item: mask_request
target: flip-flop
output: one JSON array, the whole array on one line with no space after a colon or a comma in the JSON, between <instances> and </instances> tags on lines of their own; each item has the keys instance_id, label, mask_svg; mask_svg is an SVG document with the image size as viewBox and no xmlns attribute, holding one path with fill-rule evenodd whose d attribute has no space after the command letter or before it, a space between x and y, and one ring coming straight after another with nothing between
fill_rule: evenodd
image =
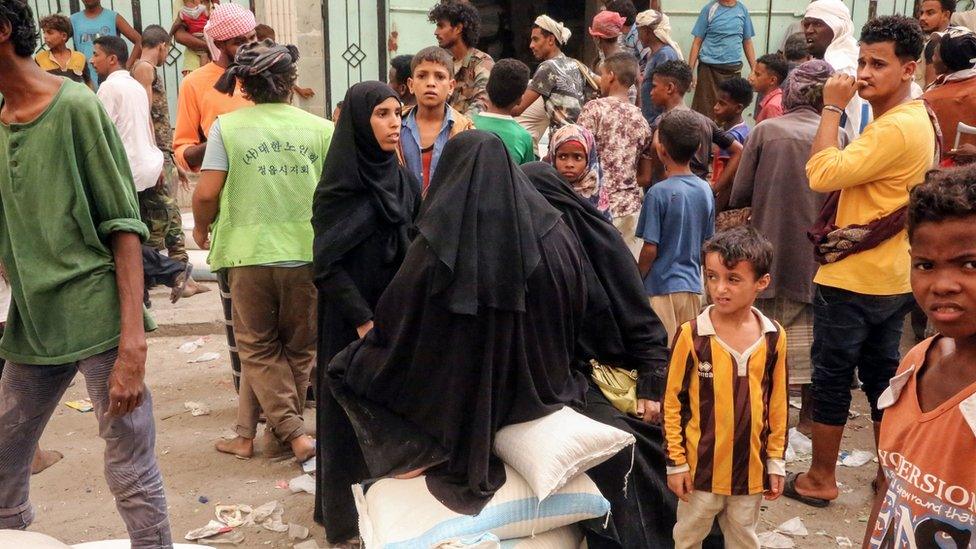
<instances>
[{"instance_id":1,"label":"flip-flop","mask_svg":"<svg viewBox=\"0 0 976 549\"><path fill-rule=\"evenodd\" d=\"M784 484L783 496L793 499L810 506L818 508L825 508L830 504L830 500L800 494L796 489L795 483L800 473L788 472Z\"/></svg>"},{"instance_id":2,"label":"flip-flop","mask_svg":"<svg viewBox=\"0 0 976 549\"><path fill-rule=\"evenodd\" d=\"M193 267L191 263L188 262L183 273L181 273L182 278L177 278L177 284L172 288L170 298L171 303L175 304L183 295L183 293L191 277Z\"/></svg>"}]
</instances>

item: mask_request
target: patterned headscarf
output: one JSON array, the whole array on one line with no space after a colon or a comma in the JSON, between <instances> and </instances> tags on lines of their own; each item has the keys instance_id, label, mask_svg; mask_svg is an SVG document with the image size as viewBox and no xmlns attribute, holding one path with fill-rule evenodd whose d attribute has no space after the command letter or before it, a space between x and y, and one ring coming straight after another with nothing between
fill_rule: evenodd
<instances>
[{"instance_id":1,"label":"patterned headscarf","mask_svg":"<svg viewBox=\"0 0 976 549\"><path fill-rule=\"evenodd\" d=\"M572 34L571 30L567 28L561 23L546 15L540 15L534 20L534 25L548 32L553 35L560 46L565 46L568 42Z\"/></svg>"},{"instance_id":2,"label":"patterned headscarf","mask_svg":"<svg viewBox=\"0 0 976 549\"><path fill-rule=\"evenodd\" d=\"M589 28L590 35L594 37L606 39L614 39L618 37L622 34L626 19L616 12L605 10L596 14L593 19L592 24Z\"/></svg>"},{"instance_id":3,"label":"patterned headscarf","mask_svg":"<svg viewBox=\"0 0 976 549\"><path fill-rule=\"evenodd\" d=\"M609 219L609 200L606 189L602 183L602 170L600 164L594 136L588 129L576 124L570 124L559 129L550 137L549 149L545 160L555 167L558 148L569 142L579 143L587 156L587 168L577 180L568 182L581 197L589 201L602 213Z\"/></svg>"},{"instance_id":4,"label":"patterned headscarf","mask_svg":"<svg viewBox=\"0 0 976 549\"><path fill-rule=\"evenodd\" d=\"M830 76L835 72L832 66L824 60L811 60L801 64L791 71L786 79L783 100L783 106L786 112L802 109L807 109L817 111L822 104L822 87Z\"/></svg>"},{"instance_id":5,"label":"patterned headscarf","mask_svg":"<svg viewBox=\"0 0 976 549\"><path fill-rule=\"evenodd\" d=\"M683 59L683 55L679 46L671 36L671 29L669 17L665 14L657 11L649 9L639 13L636 18L636 25L639 27L651 27L653 33L655 37L662 42L672 47L681 59Z\"/></svg>"},{"instance_id":6,"label":"patterned headscarf","mask_svg":"<svg viewBox=\"0 0 976 549\"><path fill-rule=\"evenodd\" d=\"M976 61L976 35L968 29L959 27L949 27L941 36L939 43L939 55L950 73L974 68Z\"/></svg>"},{"instance_id":7,"label":"patterned headscarf","mask_svg":"<svg viewBox=\"0 0 976 549\"><path fill-rule=\"evenodd\" d=\"M225 3L215 8L211 14L203 32L212 60L219 60L222 52L215 46L215 41L222 41L249 34L256 28L256 21L253 13L237 4Z\"/></svg>"},{"instance_id":8,"label":"patterned headscarf","mask_svg":"<svg viewBox=\"0 0 976 549\"><path fill-rule=\"evenodd\" d=\"M237 78L246 79L252 77L262 77L272 89L276 95L286 95L291 89L278 89L283 84L274 80L274 75L286 73L292 70L299 57L298 49L292 45L278 45L268 38L262 41L244 45L239 49L235 59L220 78L215 86L216 90L232 96Z\"/></svg>"}]
</instances>

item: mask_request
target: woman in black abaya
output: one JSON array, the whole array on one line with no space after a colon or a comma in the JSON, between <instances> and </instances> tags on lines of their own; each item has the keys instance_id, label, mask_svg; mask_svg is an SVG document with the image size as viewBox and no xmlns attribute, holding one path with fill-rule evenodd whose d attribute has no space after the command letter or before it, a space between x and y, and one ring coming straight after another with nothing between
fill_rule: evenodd
<instances>
[{"instance_id":1,"label":"woman in black abaya","mask_svg":"<svg viewBox=\"0 0 976 549\"><path fill-rule=\"evenodd\" d=\"M345 509L355 507L349 487L365 473L365 465L357 450L356 437L341 408L332 397L325 378L328 362L340 351L371 328L377 301L399 268L409 244L408 233L419 205L419 185L398 163L395 151L400 129L400 100L392 89L380 82L363 82L350 88L345 98L344 107L325 160L322 178L314 196L313 210L315 283L318 289L317 416L317 495L314 519L328 526L330 536L347 534L344 540L356 535L355 516L344 522Z\"/></svg>"},{"instance_id":2,"label":"woman in black abaya","mask_svg":"<svg viewBox=\"0 0 976 549\"><path fill-rule=\"evenodd\" d=\"M368 478L415 475L425 470L427 486L435 497L457 513L477 514L505 480L504 467L491 451L495 432L507 424L533 420L557 410L580 394L570 367L586 304L583 256L577 238L511 160L502 142L492 134L470 130L448 141L417 222L418 233L401 268L376 306L373 331L348 347L331 362L328 371L334 394L353 424L368 468Z\"/></svg>"}]
</instances>

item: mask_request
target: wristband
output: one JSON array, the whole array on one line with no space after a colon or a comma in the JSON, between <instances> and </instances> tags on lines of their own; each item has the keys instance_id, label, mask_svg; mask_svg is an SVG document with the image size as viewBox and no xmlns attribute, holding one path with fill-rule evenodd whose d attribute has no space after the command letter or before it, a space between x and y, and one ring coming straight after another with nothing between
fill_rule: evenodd
<instances>
[{"instance_id":1,"label":"wristband","mask_svg":"<svg viewBox=\"0 0 976 549\"><path fill-rule=\"evenodd\" d=\"M843 115L845 111L841 108L837 106L827 104L829 105L824 105L823 110L824 111L831 111L836 113L840 115Z\"/></svg>"}]
</instances>

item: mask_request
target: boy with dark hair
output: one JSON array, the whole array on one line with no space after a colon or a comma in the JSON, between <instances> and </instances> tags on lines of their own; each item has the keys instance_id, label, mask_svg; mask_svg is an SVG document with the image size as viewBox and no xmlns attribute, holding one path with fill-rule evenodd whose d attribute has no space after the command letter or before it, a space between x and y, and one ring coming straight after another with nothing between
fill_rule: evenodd
<instances>
[{"instance_id":1,"label":"boy with dark hair","mask_svg":"<svg viewBox=\"0 0 976 549\"><path fill-rule=\"evenodd\" d=\"M519 102L527 87L529 78L529 69L523 62L513 59L501 59L492 69L487 88L489 99L487 109L471 118L475 128L493 133L503 141L516 164L522 164L536 160L532 137L512 116L512 110Z\"/></svg>"},{"instance_id":2,"label":"boy with dark hair","mask_svg":"<svg viewBox=\"0 0 976 549\"><path fill-rule=\"evenodd\" d=\"M388 80L389 84L398 94L404 107L408 107L416 105L416 97L411 93L407 83L411 75L412 55L405 54L399 55L391 59L388 74Z\"/></svg>"},{"instance_id":3,"label":"boy with dark hair","mask_svg":"<svg viewBox=\"0 0 976 549\"><path fill-rule=\"evenodd\" d=\"M730 156L722 172L713 185L713 191L717 194L730 186L741 157L742 145L723 131L712 119L698 113L699 124L696 130L699 136L699 148L692 158L690 164L692 172L701 179L708 181L712 180L710 173L713 161L713 146L730 151ZM657 67L652 77L651 99L657 107L665 112L688 109L683 100L684 96L692 82L692 73L688 64L682 61L668 61ZM655 162L653 181L658 181L664 178L664 165L660 162Z\"/></svg>"},{"instance_id":4,"label":"boy with dark hair","mask_svg":"<svg viewBox=\"0 0 976 549\"><path fill-rule=\"evenodd\" d=\"M824 86L822 115L806 168L811 190L831 194L811 235L820 266L815 277L812 392L813 416L813 456L809 473L788 475L785 495L821 508L837 497L836 461L851 402L850 384L856 370L868 399L877 433L883 414L877 402L897 369L904 316L912 307L909 252L903 221L909 190L924 180L925 173L932 167L937 151L935 132L923 102L911 99L911 84L924 39L917 21L900 16L884 16L870 21L862 27L857 80L845 73L835 73ZM875 117L858 138L841 150L838 133L844 109L856 93L870 103Z\"/></svg>"},{"instance_id":5,"label":"boy with dark hair","mask_svg":"<svg viewBox=\"0 0 976 549\"><path fill-rule=\"evenodd\" d=\"M783 97L782 83L786 80L789 70L788 62L785 57L779 54L765 54L757 60L755 70L749 75L749 82L761 98L759 102L755 117L757 123L782 115L783 111L782 103Z\"/></svg>"},{"instance_id":6,"label":"boy with dark hair","mask_svg":"<svg viewBox=\"0 0 976 549\"><path fill-rule=\"evenodd\" d=\"M459 133L474 127L470 120L447 103L455 88L454 63L449 52L435 45L421 50L411 60L411 76L408 80L408 87L417 100L416 106L403 109L402 134L397 149L401 162L422 184L422 190L425 195L431 176L437 168L441 153L448 140Z\"/></svg>"},{"instance_id":7,"label":"boy with dark hair","mask_svg":"<svg viewBox=\"0 0 976 549\"><path fill-rule=\"evenodd\" d=\"M976 535L974 522L956 517L971 517L976 482L970 457L976 452L976 285L971 274L976 249L976 170L973 166L929 173L924 184L912 189L908 212L908 234L911 250L911 285L914 296L939 334L917 345L903 359L895 377L878 401L885 410L878 446L879 461L883 474L862 546L874 549L890 546L892 538L909 547L970 546Z\"/></svg>"},{"instance_id":8,"label":"boy with dark hair","mask_svg":"<svg viewBox=\"0 0 976 549\"><path fill-rule=\"evenodd\" d=\"M70 20L66 16L59 14L51 14L41 19L39 25L43 33L43 40L48 49L40 51L33 57L41 68L56 75L71 79L76 82L91 86L91 77L86 67L87 61L83 53L71 50L66 47L67 40L73 36L73 32Z\"/></svg>"},{"instance_id":9,"label":"boy with dark hair","mask_svg":"<svg viewBox=\"0 0 976 549\"><path fill-rule=\"evenodd\" d=\"M726 133L730 137L743 146L749 133L749 126L743 121L742 112L753 102L753 90L749 81L740 77L735 77L719 84L719 90L716 103L713 110L713 117L716 122ZM731 156L731 150L722 147L714 158L711 181L713 185L720 177Z\"/></svg>"},{"instance_id":10,"label":"boy with dark hair","mask_svg":"<svg viewBox=\"0 0 976 549\"><path fill-rule=\"evenodd\" d=\"M494 63L490 55L477 49L481 20L477 8L466 0L441 0L428 12L428 20L436 24L435 37L439 46L451 54L456 71L450 74L456 83L449 101L450 106L466 116L471 116L485 109L487 98L486 86Z\"/></svg>"},{"instance_id":11,"label":"boy with dark hair","mask_svg":"<svg viewBox=\"0 0 976 549\"><path fill-rule=\"evenodd\" d=\"M0 529L25 529L36 517L28 497L32 456L43 430L78 371L84 375L101 436L105 439L105 476L134 548L170 547L172 543L165 494L156 456L152 398L144 382L147 347L145 331L156 327L142 306L143 278L140 241L146 237L122 143L112 122L86 86L46 73L33 60L38 38L33 12L25 0L0 1L0 147L0 189L4 230L0 234L0 259L10 280L12 301L0 346L0 357L6 359L0 389ZM48 161L56 150L61 161Z\"/></svg>"},{"instance_id":12,"label":"boy with dark hair","mask_svg":"<svg viewBox=\"0 0 976 549\"><path fill-rule=\"evenodd\" d=\"M100 0L83 0L84 9L69 16L73 32L73 42L75 49L83 54L89 61L94 53L94 39L103 36L123 36L133 44L132 55L133 60L139 58L141 51L141 35L121 15L114 11L103 7ZM90 71L89 75L96 89L99 83L94 69L89 67Z\"/></svg>"},{"instance_id":13,"label":"boy with dark hair","mask_svg":"<svg viewBox=\"0 0 976 549\"><path fill-rule=\"evenodd\" d=\"M689 109L678 109L662 114L652 143L658 157L665 167L668 178L655 184L646 192L635 232L642 242L638 265L652 308L667 330L669 343L673 341L678 328L698 314L701 304L701 245L713 234L715 217L714 199L708 184L692 172L689 163L701 146L700 116Z\"/></svg>"},{"instance_id":14,"label":"boy with dark hair","mask_svg":"<svg viewBox=\"0 0 976 549\"><path fill-rule=\"evenodd\" d=\"M621 52L608 57L600 66L600 85L602 97L588 102L581 113L577 123L592 132L596 142L600 163L603 168L603 183L607 191L613 222L636 258L640 251L640 242L636 237L637 222L641 207L642 189L650 185L651 175L650 153L652 133L639 108L629 101L629 90L637 79L637 59L628 53Z\"/></svg>"},{"instance_id":15,"label":"boy with dark hair","mask_svg":"<svg viewBox=\"0 0 976 549\"><path fill-rule=\"evenodd\" d=\"M713 301L696 319L684 324L676 338L667 377L663 407L668 486L679 498L674 536L676 549L699 547L717 518L728 547L760 547L756 531L762 499L776 500L783 491L788 412L786 337L784 329L752 306L770 281L769 269L772 259L772 245L753 228L741 227L717 234L704 245L706 286Z\"/></svg>"}]
</instances>

